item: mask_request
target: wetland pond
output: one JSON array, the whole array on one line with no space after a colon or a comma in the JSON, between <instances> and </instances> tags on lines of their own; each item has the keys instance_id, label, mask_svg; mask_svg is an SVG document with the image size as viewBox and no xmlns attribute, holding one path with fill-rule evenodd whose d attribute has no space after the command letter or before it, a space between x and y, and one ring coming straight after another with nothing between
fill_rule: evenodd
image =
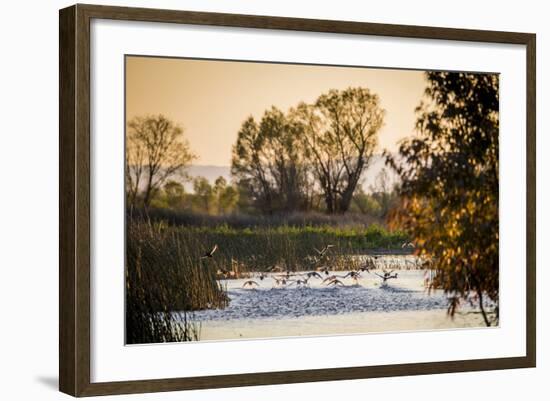
<instances>
[{"instance_id":1,"label":"wetland pond","mask_svg":"<svg viewBox=\"0 0 550 401\"><path fill-rule=\"evenodd\" d=\"M320 272L320 277L310 277L305 284L297 281L304 279L305 272L290 275L283 284L281 278L285 273L258 273L248 278L220 280L221 285L226 289L231 302L226 308L199 311L192 314L191 320L197 323L200 329L200 340L216 340L308 336L404 331L450 329L472 327L485 327L482 318L468 303L463 304L459 312L452 318L447 315L448 299L442 290L427 290L425 284L430 275L429 271L417 269L399 269L390 274L398 277L384 281L380 276L384 275L383 269L362 272L356 280L348 276L349 271ZM327 285L330 276L336 276L337 283Z\"/></svg>"}]
</instances>

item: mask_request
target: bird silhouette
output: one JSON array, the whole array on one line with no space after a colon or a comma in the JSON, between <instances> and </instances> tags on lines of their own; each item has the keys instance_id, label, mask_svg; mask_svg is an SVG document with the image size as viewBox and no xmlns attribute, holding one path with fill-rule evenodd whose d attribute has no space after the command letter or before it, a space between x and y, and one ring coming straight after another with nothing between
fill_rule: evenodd
<instances>
[{"instance_id":1,"label":"bird silhouette","mask_svg":"<svg viewBox=\"0 0 550 401\"><path fill-rule=\"evenodd\" d=\"M308 286L308 279L299 279L295 281L295 284L298 286Z\"/></svg>"},{"instance_id":2,"label":"bird silhouette","mask_svg":"<svg viewBox=\"0 0 550 401\"><path fill-rule=\"evenodd\" d=\"M201 255L201 259L208 258L212 258L214 254L218 248L218 247L217 243L209 252L206 252L202 257Z\"/></svg>"},{"instance_id":3,"label":"bird silhouette","mask_svg":"<svg viewBox=\"0 0 550 401\"><path fill-rule=\"evenodd\" d=\"M332 244L328 244L320 250L314 247L314 249L319 255L320 256L324 256L329 249L333 247L335 247L336 246Z\"/></svg>"},{"instance_id":4,"label":"bird silhouette","mask_svg":"<svg viewBox=\"0 0 550 401\"><path fill-rule=\"evenodd\" d=\"M322 272L326 275L329 275L328 267L326 266L321 266L314 269L318 272Z\"/></svg>"},{"instance_id":5,"label":"bird silhouette","mask_svg":"<svg viewBox=\"0 0 550 401\"><path fill-rule=\"evenodd\" d=\"M318 272L314 271L312 272L308 272L306 275L308 279L312 277L316 277L317 278L322 279L322 277Z\"/></svg>"},{"instance_id":6,"label":"bird silhouette","mask_svg":"<svg viewBox=\"0 0 550 401\"><path fill-rule=\"evenodd\" d=\"M396 279L398 278L398 274L396 273L393 275L390 274L394 271L393 270L389 272L386 271L385 270L383 275L376 273L374 274L383 279L383 283L390 279Z\"/></svg>"},{"instance_id":7,"label":"bird silhouette","mask_svg":"<svg viewBox=\"0 0 550 401\"><path fill-rule=\"evenodd\" d=\"M331 281L337 280L339 278L344 278L344 276L335 275L331 275L323 280L322 283L330 282Z\"/></svg>"},{"instance_id":8,"label":"bird silhouette","mask_svg":"<svg viewBox=\"0 0 550 401\"><path fill-rule=\"evenodd\" d=\"M359 268L361 269L358 269L362 272L366 271L367 273L371 273L370 272L369 268L366 265Z\"/></svg>"},{"instance_id":9,"label":"bird silhouette","mask_svg":"<svg viewBox=\"0 0 550 401\"><path fill-rule=\"evenodd\" d=\"M343 278L345 278L350 277L356 281L361 277L360 273L356 271L350 271L350 272L346 274Z\"/></svg>"},{"instance_id":10,"label":"bird silhouette","mask_svg":"<svg viewBox=\"0 0 550 401\"><path fill-rule=\"evenodd\" d=\"M259 286L259 285L256 281L250 280L244 282L242 287L245 288L247 286L251 286L249 287L255 286L253 285Z\"/></svg>"},{"instance_id":11,"label":"bird silhouette","mask_svg":"<svg viewBox=\"0 0 550 401\"><path fill-rule=\"evenodd\" d=\"M275 278L275 285L278 286L285 286L293 284L296 281L294 280L289 280L285 278L284 277Z\"/></svg>"},{"instance_id":12,"label":"bird silhouette","mask_svg":"<svg viewBox=\"0 0 550 401\"><path fill-rule=\"evenodd\" d=\"M343 282L337 279L334 279L330 281L327 285L331 285L336 286L338 285L345 286Z\"/></svg>"}]
</instances>

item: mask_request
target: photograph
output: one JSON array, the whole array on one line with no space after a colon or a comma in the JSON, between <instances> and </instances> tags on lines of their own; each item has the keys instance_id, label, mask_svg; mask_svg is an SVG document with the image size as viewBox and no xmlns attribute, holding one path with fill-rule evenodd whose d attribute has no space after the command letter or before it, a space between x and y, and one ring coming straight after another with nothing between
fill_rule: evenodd
<instances>
[{"instance_id":1,"label":"photograph","mask_svg":"<svg viewBox=\"0 0 550 401\"><path fill-rule=\"evenodd\" d=\"M124 59L125 113L125 345L196 341L223 341L441 330L484 330L499 327L499 73L488 71L456 71L418 70L381 67L165 57L126 54Z\"/></svg>"}]
</instances>

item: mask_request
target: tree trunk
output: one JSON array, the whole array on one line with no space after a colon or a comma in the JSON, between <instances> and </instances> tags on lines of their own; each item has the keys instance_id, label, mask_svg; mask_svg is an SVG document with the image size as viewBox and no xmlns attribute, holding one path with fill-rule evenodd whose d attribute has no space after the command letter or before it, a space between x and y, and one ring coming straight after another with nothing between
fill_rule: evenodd
<instances>
[{"instance_id":1,"label":"tree trunk","mask_svg":"<svg viewBox=\"0 0 550 401\"><path fill-rule=\"evenodd\" d=\"M354 187L352 188L348 187L343 193L340 198L339 204L338 207L338 212L343 214L344 213L348 211L353 197Z\"/></svg>"},{"instance_id":2,"label":"tree trunk","mask_svg":"<svg viewBox=\"0 0 550 401\"><path fill-rule=\"evenodd\" d=\"M489 320L484 307L483 302L483 294L481 290L479 289L477 289L477 293L479 302L480 309L485 323L487 327L490 327L491 326L491 322Z\"/></svg>"},{"instance_id":3,"label":"tree trunk","mask_svg":"<svg viewBox=\"0 0 550 401\"><path fill-rule=\"evenodd\" d=\"M335 205L335 200L333 194L331 190L327 188L326 190L325 188L325 200L327 211L327 213L332 214L335 212L336 204Z\"/></svg>"}]
</instances>

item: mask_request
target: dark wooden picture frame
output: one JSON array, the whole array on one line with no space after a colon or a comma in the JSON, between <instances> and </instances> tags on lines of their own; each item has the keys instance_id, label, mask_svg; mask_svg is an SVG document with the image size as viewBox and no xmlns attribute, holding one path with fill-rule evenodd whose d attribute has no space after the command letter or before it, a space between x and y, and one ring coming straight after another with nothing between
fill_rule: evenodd
<instances>
[{"instance_id":1,"label":"dark wooden picture frame","mask_svg":"<svg viewBox=\"0 0 550 401\"><path fill-rule=\"evenodd\" d=\"M274 384L370 378L409 375L536 367L536 279L535 252L536 189L535 185L536 133L535 125L536 115L536 34L395 25L244 15L84 5L79 4L60 10L59 21L60 36L59 107L60 141L60 225L59 362L59 387L62 392L75 396L85 396ZM220 26L398 37L526 45L526 81L527 117L526 122L527 160L526 295L526 356L516 357L357 367L257 373L112 382L91 383L90 375L91 352L90 347L90 81L90 23L93 18L104 19Z\"/></svg>"}]
</instances>

